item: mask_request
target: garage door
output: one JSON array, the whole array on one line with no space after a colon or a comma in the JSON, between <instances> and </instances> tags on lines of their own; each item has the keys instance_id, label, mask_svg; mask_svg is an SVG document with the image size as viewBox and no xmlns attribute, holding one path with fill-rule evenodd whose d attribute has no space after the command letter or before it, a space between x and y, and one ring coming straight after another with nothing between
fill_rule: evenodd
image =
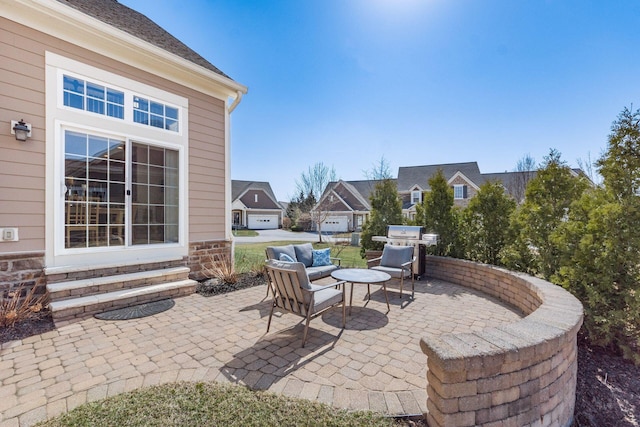
<instances>
[{"instance_id":1,"label":"garage door","mask_svg":"<svg viewBox=\"0 0 640 427\"><path fill-rule=\"evenodd\" d=\"M330 216L322 223L322 232L344 232L348 231L348 217L344 216Z\"/></svg>"},{"instance_id":2,"label":"garage door","mask_svg":"<svg viewBox=\"0 0 640 427\"><path fill-rule=\"evenodd\" d=\"M248 229L278 229L278 215L248 215Z\"/></svg>"}]
</instances>

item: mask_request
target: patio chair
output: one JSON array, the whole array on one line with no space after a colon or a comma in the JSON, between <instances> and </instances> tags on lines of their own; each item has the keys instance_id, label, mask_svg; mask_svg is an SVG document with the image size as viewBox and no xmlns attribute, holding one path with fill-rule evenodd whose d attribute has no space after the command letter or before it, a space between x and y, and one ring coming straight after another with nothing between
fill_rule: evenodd
<instances>
[{"instance_id":1,"label":"patio chair","mask_svg":"<svg viewBox=\"0 0 640 427\"><path fill-rule=\"evenodd\" d=\"M368 268L388 273L391 277L400 279L400 298L402 298L404 279L410 276L412 289L411 299L414 299L414 281L413 266L415 259L413 246L401 246L385 244L383 249L382 256L367 261Z\"/></svg>"},{"instance_id":2,"label":"patio chair","mask_svg":"<svg viewBox=\"0 0 640 427\"><path fill-rule=\"evenodd\" d=\"M275 308L304 317L306 321L302 343L303 348L306 342L310 320L337 305L342 304L342 328L344 328L346 319L345 286L340 290L334 288L345 282L338 282L320 286L310 283L303 262L287 262L272 260L267 260L266 268L274 293L273 301L267 327L267 333L269 331L273 313Z\"/></svg>"}]
</instances>

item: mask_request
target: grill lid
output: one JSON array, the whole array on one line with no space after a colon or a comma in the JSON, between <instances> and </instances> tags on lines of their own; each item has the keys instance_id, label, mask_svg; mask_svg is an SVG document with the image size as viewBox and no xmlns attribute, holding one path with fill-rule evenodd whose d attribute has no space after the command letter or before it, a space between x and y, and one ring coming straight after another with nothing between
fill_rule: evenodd
<instances>
[{"instance_id":1,"label":"grill lid","mask_svg":"<svg viewBox=\"0 0 640 427\"><path fill-rule=\"evenodd\" d=\"M387 228L387 238L406 239L413 239L418 240L422 238L423 227L419 226L399 225L388 225Z\"/></svg>"}]
</instances>

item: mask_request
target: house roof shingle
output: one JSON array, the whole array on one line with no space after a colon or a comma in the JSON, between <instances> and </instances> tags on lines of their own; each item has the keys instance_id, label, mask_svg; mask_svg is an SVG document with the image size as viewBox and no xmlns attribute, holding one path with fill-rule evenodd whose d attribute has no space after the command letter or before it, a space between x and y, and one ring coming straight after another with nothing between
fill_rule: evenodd
<instances>
[{"instance_id":1,"label":"house roof shingle","mask_svg":"<svg viewBox=\"0 0 640 427\"><path fill-rule=\"evenodd\" d=\"M227 78L231 78L197 53L169 33L146 16L120 3L116 0L56 0L103 22L128 33L135 37L147 42Z\"/></svg>"},{"instance_id":2,"label":"house roof shingle","mask_svg":"<svg viewBox=\"0 0 640 427\"><path fill-rule=\"evenodd\" d=\"M418 185L423 190L431 190L428 181L440 168L442 170L446 179L449 180L458 172L463 174L474 183L481 183L483 180L477 162L468 162L464 163L457 163L429 165L418 166L400 167L398 171L398 191L403 192L410 191L414 185Z\"/></svg>"},{"instance_id":3,"label":"house roof shingle","mask_svg":"<svg viewBox=\"0 0 640 427\"><path fill-rule=\"evenodd\" d=\"M262 191L269 196L278 209L281 209L282 207L275 196L269 182L252 181L236 180L232 180L232 202L238 199L249 190L255 190ZM265 204L266 201L260 200L259 205L251 206L253 208L265 208L272 209L275 207L268 203Z\"/></svg>"}]
</instances>

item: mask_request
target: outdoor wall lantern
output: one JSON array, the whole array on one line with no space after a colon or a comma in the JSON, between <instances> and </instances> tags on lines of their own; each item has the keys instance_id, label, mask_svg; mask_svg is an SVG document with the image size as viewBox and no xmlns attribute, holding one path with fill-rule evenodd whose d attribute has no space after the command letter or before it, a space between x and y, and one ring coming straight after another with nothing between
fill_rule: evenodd
<instances>
[{"instance_id":1,"label":"outdoor wall lantern","mask_svg":"<svg viewBox=\"0 0 640 427\"><path fill-rule=\"evenodd\" d=\"M11 120L11 134L15 134L16 140L21 141L26 141L28 137L31 137L31 127L32 127L30 123L25 123L23 119L19 121Z\"/></svg>"}]
</instances>

